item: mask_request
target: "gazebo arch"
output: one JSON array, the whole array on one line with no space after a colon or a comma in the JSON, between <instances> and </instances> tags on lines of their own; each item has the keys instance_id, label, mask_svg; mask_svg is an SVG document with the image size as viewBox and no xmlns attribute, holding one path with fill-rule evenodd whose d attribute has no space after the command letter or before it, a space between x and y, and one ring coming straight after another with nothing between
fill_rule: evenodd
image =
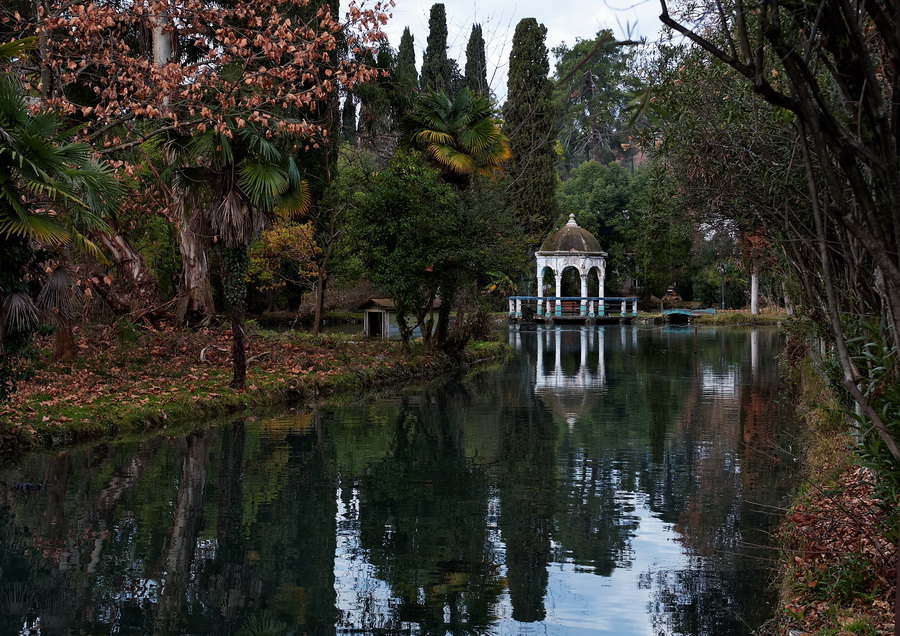
<instances>
[{"instance_id":1,"label":"gazebo arch","mask_svg":"<svg viewBox=\"0 0 900 636\"><path fill-rule=\"evenodd\" d=\"M578 226L574 214L570 214L566 224L547 238L542 245L540 251L536 252L537 278L538 316L543 314L543 277L545 269L549 269L555 277L555 314L559 314L561 310L562 282L563 271L569 267L576 269L581 279L580 301L582 314L586 315L586 307L588 292L588 278L592 269L596 268L596 274L598 278L598 297L603 297L605 290L605 266L607 253L602 250L598 241L590 232ZM602 314L602 309L598 308L598 313Z\"/></svg>"}]
</instances>

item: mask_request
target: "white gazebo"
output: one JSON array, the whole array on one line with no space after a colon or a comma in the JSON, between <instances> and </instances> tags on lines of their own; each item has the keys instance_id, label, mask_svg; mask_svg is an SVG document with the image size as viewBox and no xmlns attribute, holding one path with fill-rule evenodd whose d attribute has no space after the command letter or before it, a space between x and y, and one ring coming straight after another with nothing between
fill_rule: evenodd
<instances>
[{"instance_id":1,"label":"white gazebo","mask_svg":"<svg viewBox=\"0 0 900 636\"><path fill-rule=\"evenodd\" d=\"M602 250L598 240L588 231L578 226L573 213L566 224L547 238L542 245L540 251L536 252L538 315L557 315L561 314L563 271L570 267L576 269L580 277L581 283L579 301L581 315L603 315L603 301L605 286L606 257L607 253ZM555 276L555 308L551 311L548 305L545 313L542 300L544 275L548 269ZM591 275L596 275L598 283L597 307L588 306L588 284Z\"/></svg>"}]
</instances>

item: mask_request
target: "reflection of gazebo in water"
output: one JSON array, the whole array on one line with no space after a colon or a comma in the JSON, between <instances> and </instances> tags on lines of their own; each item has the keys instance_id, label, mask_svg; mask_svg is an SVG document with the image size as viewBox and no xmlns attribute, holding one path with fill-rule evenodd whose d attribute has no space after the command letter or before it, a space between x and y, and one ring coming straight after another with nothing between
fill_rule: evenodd
<instances>
[{"instance_id":1,"label":"reflection of gazebo in water","mask_svg":"<svg viewBox=\"0 0 900 636\"><path fill-rule=\"evenodd\" d=\"M535 386L534 391L550 409L558 415L563 417L570 428L575 424L576 420L592 409L602 394L600 390L606 385L606 375L604 349L604 330L600 329L592 329L582 328L579 333L566 332L565 336L577 336L578 346L577 365L567 371L563 359L563 332L558 329L549 332L542 330L538 334ZM593 351L598 353L596 363L590 364L588 354ZM552 354L552 363L548 359Z\"/></svg>"},{"instance_id":2,"label":"reflection of gazebo in water","mask_svg":"<svg viewBox=\"0 0 900 636\"><path fill-rule=\"evenodd\" d=\"M531 300L535 303L537 321L570 320L581 322L591 322L604 317L630 318L637 314L637 297L604 297L607 253L602 250L598 241L591 233L577 224L574 214L570 214L568 222L545 240L540 251L536 252L537 276L537 296L515 296L509 298L509 318L516 320L523 318L523 301L528 308ZM563 275L570 269L574 270L580 278L580 295L563 296ZM553 275L555 282L555 296L544 296L544 279L547 274ZM589 289L595 281L597 286L596 294L590 294Z\"/></svg>"},{"instance_id":3,"label":"reflection of gazebo in water","mask_svg":"<svg viewBox=\"0 0 900 636\"><path fill-rule=\"evenodd\" d=\"M582 327L578 329L540 329L534 334L523 334L518 330L510 331L510 344L518 350L537 352L530 370L533 374L533 389L550 411L572 428L577 420L595 408L601 400L606 383L605 351L608 345L609 334L602 328ZM611 332L621 340L620 347L635 346L636 330Z\"/></svg>"}]
</instances>

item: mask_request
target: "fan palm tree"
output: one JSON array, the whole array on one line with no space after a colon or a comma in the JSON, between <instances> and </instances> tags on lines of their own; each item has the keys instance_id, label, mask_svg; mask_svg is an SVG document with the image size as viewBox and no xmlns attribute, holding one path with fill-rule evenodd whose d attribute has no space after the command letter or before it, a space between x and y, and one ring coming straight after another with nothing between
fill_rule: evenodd
<instances>
[{"instance_id":1,"label":"fan palm tree","mask_svg":"<svg viewBox=\"0 0 900 636\"><path fill-rule=\"evenodd\" d=\"M81 233L83 228L108 229L102 217L118 199L121 193L118 183L109 169L94 161L90 145L71 141L73 131L61 130L60 118L52 111L31 112L24 98L22 85L12 75L4 74L0 76L0 238L21 237L51 244L72 243L100 257L100 250ZM0 46L0 60L20 56L32 45L31 40L20 40Z\"/></svg>"},{"instance_id":2,"label":"fan palm tree","mask_svg":"<svg viewBox=\"0 0 900 636\"><path fill-rule=\"evenodd\" d=\"M173 165L167 175L178 188L202 194L207 204L194 211L192 223L198 231L212 237L220 249L223 290L232 329L232 351L234 374L230 387L242 389L246 381L246 360L243 325L246 294L246 276L250 246L264 228L268 215L276 211L291 215L301 214L309 208L310 190L300 171L295 158L266 137L265 131L255 125L228 121L224 132L208 130L189 136L174 137L166 144Z\"/></svg>"},{"instance_id":3,"label":"fan palm tree","mask_svg":"<svg viewBox=\"0 0 900 636\"><path fill-rule=\"evenodd\" d=\"M502 133L492 105L488 98L464 88L453 99L442 91L428 93L421 97L410 116L413 128L412 140L423 149L441 173L444 180L460 189L467 188L475 174L489 175L499 169L500 165L510 157L507 138Z\"/></svg>"},{"instance_id":4,"label":"fan palm tree","mask_svg":"<svg viewBox=\"0 0 900 636\"><path fill-rule=\"evenodd\" d=\"M25 100L23 86L11 75L3 72L0 76L0 307L0 386L0 398L14 388L14 382L4 370L30 339L38 314L24 280L24 270L34 259L34 244L52 248L67 244L102 259L102 252L82 232L87 229L104 230L108 228L103 218L117 202L121 194L120 186L110 170L94 160L90 146L71 141L73 131L63 130L59 119L52 111L31 112ZM0 45L0 61L20 57L35 45L33 37Z\"/></svg>"}]
</instances>

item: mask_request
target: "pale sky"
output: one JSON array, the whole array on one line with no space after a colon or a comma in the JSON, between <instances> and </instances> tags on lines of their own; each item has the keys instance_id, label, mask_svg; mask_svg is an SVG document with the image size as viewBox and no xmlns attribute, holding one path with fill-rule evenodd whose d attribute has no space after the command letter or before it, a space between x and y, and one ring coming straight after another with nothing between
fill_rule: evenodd
<instances>
[{"instance_id":1,"label":"pale sky","mask_svg":"<svg viewBox=\"0 0 900 636\"><path fill-rule=\"evenodd\" d=\"M572 47L578 38L591 40L600 29L609 28L620 39L645 37L651 41L656 39L661 26L659 21L660 3L655 0L442 0L447 13L449 57L456 59L460 70L465 70L465 49L473 24L480 22L486 44L488 79L494 93L501 101L506 92L506 74L513 33L518 22L523 18L532 17L549 29L545 43L549 51L563 41ZM421 68L423 53L427 43L429 13L434 0L395 0L396 4L385 30L394 49L398 47L404 27L409 27L415 39L417 67ZM551 72L556 61L551 52L549 56Z\"/></svg>"}]
</instances>

